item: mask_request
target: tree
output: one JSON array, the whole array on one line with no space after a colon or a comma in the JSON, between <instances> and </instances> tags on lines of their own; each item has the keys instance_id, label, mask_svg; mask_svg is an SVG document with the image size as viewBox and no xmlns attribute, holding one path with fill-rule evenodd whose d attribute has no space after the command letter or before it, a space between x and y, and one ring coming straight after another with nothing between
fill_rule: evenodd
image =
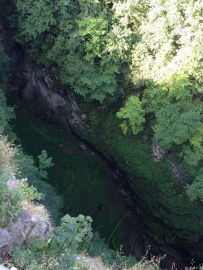
<instances>
[{"instance_id":1,"label":"tree","mask_svg":"<svg viewBox=\"0 0 203 270\"><path fill-rule=\"evenodd\" d=\"M53 167L52 158L53 157L48 157L47 151L46 150L42 150L40 155L38 156L39 164L39 171L41 178L42 178L46 179L47 177L47 173L46 169L51 167L52 165Z\"/></svg>"},{"instance_id":2,"label":"tree","mask_svg":"<svg viewBox=\"0 0 203 270\"><path fill-rule=\"evenodd\" d=\"M201 106L196 104L192 105L189 109L185 110L179 103L173 103L175 104L170 104L156 112L157 123L154 128L155 136L161 144L161 145L167 147L165 148L170 148L173 144L180 145L184 143L192 137L196 132L201 120Z\"/></svg>"},{"instance_id":3,"label":"tree","mask_svg":"<svg viewBox=\"0 0 203 270\"><path fill-rule=\"evenodd\" d=\"M201 123L199 123L197 127L196 132L191 136L189 140L190 144L184 146L181 154L184 158L184 160L188 167L198 169L198 164L201 168L201 164L200 163L202 159L203 155L203 124Z\"/></svg>"},{"instance_id":4,"label":"tree","mask_svg":"<svg viewBox=\"0 0 203 270\"><path fill-rule=\"evenodd\" d=\"M32 49L39 50L41 57L36 60L48 65L54 63L58 65L62 82L66 85L70 86L74 91L87 99L102 101L107 97L114 94L117 89L117 77L120 71L121 61L116 50L112 49L111 44L112 35L111 28L111 17L103 5L99 2L89 0L87 1L81 0L77 3L71 0L67 1L62 0L56 1L49 1L35 0L34 2L29 0L24 1L17 0L17 8L19 12L19 27L21 35L28 41Z\"/></svg>"},{"instance_id":5,"label":"tree","mask_svg":"<svg viewBox=\"0 0 203 270\"><path fill-rule=\"evenodd\" d=\"M1 42L1 39L0 41L0 60L1 58L0 65L0 85L1 87L3 83L4 84L7 79L7 77L9 69L9 58L5 52L3 46Z\"/></svg>"},{"instance_id":6,"label":"tree","mask_svg":"<svg viewBox=\"0 0 203 270\"><path fill-rule=\"evenodd\" d=\"M96 57L100 59L102 58L103 54L105 55L106 36L108 31L108 22L105 18L101 17L96 18L88 16L82 20L78 20L77 23L78 23L79 33L83 38L85 54L86 54L84 58L88 61L88 62L93 63Z\"/></svg>"},{"instance_id":7,"label":"tree","mask_svg":"<svg viewBox=\"0 0 203 270\"><path fill-rule=\"evenodd\" d=\"M181 76L187 74L196 80L196 81L200 86L202 82L201 70L202 68L202 56L201 49L203 42L201 15L201 1L192 1L182 0L178 1L172 0L166 1L158 0L146 0L144 6L146 7L144 13L139 12L139 18L134 18L134 23L138 26L137 30L140 37L140 41L134 44L134 47L132 51L132 64L131 66L133 82L137 85L144 85L146 80L150 79L156 82L160 83L164 80L170 78L175 74ZM132 1L135 3L130 5L136 9L139 5L140 1Z\"/></svg>"},{"instance_id":8,"label":"tree","mask_svg":"<svg viewBox=\"0 0 203 270\"><path fill-rule=\"evenodd\" d=\"M7 106L6 98L2 90L0 88L0 129L6 129L6 132L9 128L9 124L8 126L9 121L15 117L14 114L14 108L9 106Z\"/></svg>"},{"instance_id":9,"label":"tree","mask_svg":"<svg viewBox=\"0 0 203 270\"><path fill-rule=\"evenodd\" d=\"M187 194L191 199L193 201L199 199L197 200L203 201L203 174L201 171L201 174L200 174L196 177L194 181L187 190Z\"/></svg>"},{"instance_id":10,"label":"tree","mask_svg":"<svg viewBox=\"0 0 203 270\"><path fill-rule=\"evenodd\" d=\"M17 0L16 5L17 9L19 13L19 29L21 33L26 39L28 41L33 41L31 40L40 38L41 34L50 31L51 27L56 24L56 21L54 17L54 13L55 9L54 7L55 1L33 0L27 0L25 1L21 0Z\"/></svg>"},{"instance_id":11,"label":"tree","mask_svg":"<svg viewBox=\"0 0 203 270\"><path fill-rule=\"evenodd\" d=\"M74 25L69 33L65 32L64 29L69 29L68 27L63 29L59 33L58 37L55 39L55 43L51 50L47 54L47 58L56 63L57 63L60 68L61 78L66 85L70 85L73 90L87 99L96 100L103 102L105 98L115 93L117 89L117 75L119 74L120 64L120 59L116 57L115 52L110 51L108 44L111 39L109 32L110 25L104 11L101 11L101 6L97 4L98 5L93 5L92 10L86 10L86 6L78 15ZM95 10L96 15L93 14ZM99 10L97 14L97 9Z\"/></svg>"},{"instance_id":12,"label":"tree","mask_svg":"<svg viewBox=\"0 0 203 270\"><path fill-rule=\"evenodd\" d=\"M143 123L145 122L144 115L144 110L142 109L142 105L139 99L135 96L130 96L132 97L129 97L125 104L125 106L121 108L119 112L116 113L117 117L120 119L125 119L120 126L122 129L124 134L126 135L129 130L129 126L133 134L134 135L138 134L143 128Z\"/></svg>"}]
</instances>

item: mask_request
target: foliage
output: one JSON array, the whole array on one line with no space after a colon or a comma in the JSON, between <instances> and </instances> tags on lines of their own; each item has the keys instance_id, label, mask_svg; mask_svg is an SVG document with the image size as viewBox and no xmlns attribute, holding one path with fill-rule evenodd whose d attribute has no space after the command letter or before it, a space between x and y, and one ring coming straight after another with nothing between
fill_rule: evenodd
<instances>
[{"instance_id":1,"label":"foliage","mask_svg":"<svg viewBox=\"0 0 203 270\"><path fill-rule=\"evenodd\" d=\"M28 201L32 201L37 200L39 201L43 199L44 197L44 195L43 194L38 192L36 188L36 187L32 186L34 185L28 186L27 179L21 179L18 184L18 189L21 194L23 194L24 199Z\"/></svg>"},{"instance_id":2,"label":"foliage","mask_svg":"<svg viewBox=\"0 0 203 270\"><path fill-rule=\"evenodd\" d=\"M187 189L187 193L188 195L191 199L193 201L197 199L201 201L203 201L203 173L202 173L196 177L195 180L191 186Z\"/></svg>"},{"instance_id":3,"label":"foliage","mask_svg":"<svg viewBox=\"0 0 203 270\"><path fill-rule=\"evenodd\" d=\"M0 135L0 175L1 175L6 172L15 173L17 170L16 165L15 161L16 162L15 156L16 154L16 149L12 147L13 146L9 143L8 142L7 138L1 134Z\"/></svg>"},{"instance_id":4,"label":"foliage","mask_svg":"<svg viewBox=\"0 0 203 270\"><path fill-rule=\"evenodd\" d=\"M50 242L50 246L55 252L56 254L56 250L61 253L61 251L71 256L75 255L78 249L85 245L89 244L90 241L92 237L92 232L91 225L92 219L89 217L85 217L82 215L77 216L79 217L73 218L69 215L65 215L61 220L61 226L57 227L54 232L54 234Z\"/></svg>"},{"instance_id":5,"label":"foliage","mask_svg":"<svg viewBox=\"0 0 203 270\"><path fill-rule=\"evenodd\" d=\"M128 131L128 127L129 125L131 129L133 134L134 135L138 134L143 128L143 123L145 122L144 115L144 111L142 108L142 106L140 101L136 96L133 96L129 97L125 104L125 107L121 108L119 112L116 114L119 119L127 119L120 125L122 129L124 134L126 135Z\"/></svg>"},{"instance_id":6,"label":"foliage","mask_svg":"<svg viewBox=\"0 0 203 270\"><path fill-rule=\"evenodd\" d=\"M144 108L147 113L154 113L154 114L160 110L162 108L172 103L173 97L169 94L169 90L166 84L161 84L161 85L150 82L145 89L143 94L143 98L142 100Z\"/></svg>"},{"instance_id":7,"label":"foliage","mask_svg":"<svg viewBox=\"0 0 203 270\"><path fill-rule=\"evenodd\" d=\"M22 213L22 208L20 205L21 200L22 202L23 197L21 193L19 192L18 188L10 189L8 189L7 182L10 178L9 179L9 174L5 172L4 174L1 174L0 179L0 191L1 189L0 196L0 227L6 227L16 222Z\"/></svg>"},{"instance_id":8,"label":"foliage","mask_svg":"<svg viewBox=\"0 0 203 270\"><path fill-rule=\"evenodd\" d=\"M7 132L9 128L8 122L9 123L10 120L14 119L15 115L14 117L14 108L13 108L9 106L7 106L6 98L2 90L0 88L0 128L2 129L6 129Z\"/></svg>"},{"instance_id":9,"label":"foliage","mask_svg":"<svg viewBox=\"0 0 203 270\"><path fill-rule=\"evenodd\" d=\"M9 180L14 181L12 179L13 175L18 173L18 169L17 160L18 152L16 148L8 142L7 138L2 134L0 134L0 183L1 189L0 195L1 199L0 212L0 226L7 226L17 221L22 212L22 208L20 204L22 200L27 199L41 199L43 194L38 193L34 187L30 187L23 181L15 180L17 185L18 181L20 184L13 188L9 188L7 183ZM8 122L13 116L13 108L7 107L5 97L1 91L0 93L2 98L0 102L0 109L2 113L1 116L1 123L5 130L8 129Z\"/></svg>"},{"instance_id":10,"label":"foliage","mask_svg":"<svg viewBox=\"0 0 203 270\"><path fill-rule=\"evenodd\" d=\"M116 269L124 269L125 266L128 270L128 267L131 267L137 263L136 257L132 256L125 256L122 251L123 250L116 250L110 249L103 239L102 240L97 232L94 235L90 245L87 250L89 255L90 256L94 258L96 257L100 257L104 263L104 264Z\"/></svg>"},{"instance_id":11,"label":"foliage","mask_svg":"<svg viewBox=\"0 0 203 270\"><path fill-rule=\"evenodd\" d=\"M39 162L39 171L41 178L45 178L46 180L47 176L47 172L46 169L51 167L52 165L53 167L52 159L50 156L49 158L46 150L42 150L41 154L38 156Z\"/></svg>"},{"instance_id":12,"label":"foliage","mask_svg":"<svg viewBox=\"0 0 203 270\"><path fill-rule=\"evenodd\" d=\"M174 143L178 145L183 143L192 137L196 133L198 125L200 124L201 118L201 107L196 104L186 111L184 111L184 108L181 108L180 104L176 103L177 104L172 104L168 105L164 108L163 108L156 112L157 123L154 128L156 137L160 142L164 146L168 148Z\"/></svg>"},{"instance_id":13,"label":"foliage","mask_svg":"<svg viewBox=\"0 0 203 270\"><path fill-rule=\"evenodd\" d=\"M63 213L68 213L72 216L76 216L80 214L88 215L92 215L94 219L93 228L99 227L99 232L102 238L108 237L117 223L121 219L121 214L118 208L118 204L117 200L112 201L112 197L108 195L110 190L115 190L114 184L111 180L113 176L112 170L106 166L104 161L96 155L91 155L89 151L82 150L80 146L81 144L80 140L71 134L58 128L63 124L65 129L66 124L60 122L60 125L52 125L48 122L42 121L37 117L23 113L21 107L16 108L16 119L14 123L15 131L23 143L23 150L33 156L37 165L38 156L42 149L46 149L49 154L53 159L54 166L48 170L48 177L47 181L63 200ZM59 209L57 211L58 201L55 195L50 192L50 187L47 187L45 181L35 181L33 176L22 175L21 177L28 178L29 184L34 185L40 193L45 193L45 199L39 203L44 203L52 216L58 216ZM119 247L125 240L121 226L117 229L115 244L114 246ZM27 160L31 157L22 158L22 165L25 167L29 166ZM104 206L97 216L97 206ZM106 220L105 226L101 226L104 220ZM51 118L49 121L57 121ZM113 243L111 239L110 245ZM47 198L47 192L49 195Z\"/></svg>"},{"instance_id":14,"label":"foliage","mask_svg":"<svg viewBox=\"0 0 203 270\"><path fill-rule=\"evenodd\" d=\"M40 203L43 203L48 210L51 215L53 220L57 223L61 215L61 210L63 203L61 197L57 194L56 193L55 189L49 184L44 181L41 180L41 176L39 168L35 166L33 158L29 156L24 154L20 148L18 150L18 158L17 162L19 169L19 171L17 175L19 178L27 178L29 186L34 186L34 188L36 188L39 193L43 194L42 199L41 197Z\"/></svg>"},{"instance_id":15,"label":"foliage","mask_svg":"<svg viewBox=\"0 0 203 270\"><path fill-rule=\"evenodd\" d=\"M51 165L51 158L48 158L46 151L42 151L42 153L39 157L39 168L35 166L33 158L28 156L23 153L22 149L18 146L14 147L8 140L4 135L5 133L10 135L12 131L12 137L16 138L16 134L14 137L9 121L15 118L14 111L13 107L7 106L5 95L1 89L0 91L0 129L4 129L4 133L0 133L0 175L6 172L13 174L20 179L24 178L28 179L28 183L21 181L19 185L19 191L22 197L32 200L38 200L42 203L49 209L53 219L56 223L61 215L60 210L62 206L62 201L61 197L57 195L53 187L47 183L41 180L42 175L46 176L47 174L45 169Z\"/></svg>"},{"instance_id":16,"label":"foliage","mask_svg":"<svg viewBox=\"0 0 203 270\"><path fill-rule=\"evenodd\" d=\"M156 138L162 146L164 146L167 151L175 151L183 167L191 177L195 178L198 174L199 168L201 167L201 163L203 151L202 140L202 103L201 98L198 93L198 89L195 81L193 80L187 75L182 76L174 75L169 79L162 82L161 84L149 82L144 92L142 101L144 109L148 114L151 113L151 124ZM197 188L192 188L189 190L197 191ZM191 198L196 196L194 193ZM193 193L189 192L187 193L191 195Z\"/></svg>"},{"instance_id":17,"label":"foliage","mask_svg":"<svg viewBox=\"0 0 203 270\"><path fill-rule=\"evenodd\" d=\"M203 201L202 178L201 170L203 151L202 140L203 136L202 121L202 32L201 1L173 0L164 1L160 0L104 0L100 1L92 0L55 0L51 1L35 0L16 0L18 26L12 29L16 34L16 41L20 43L26 52L34 61L48 66L57 65L64 88L71 90L88 100L95 100L103 103L107 106L112 96L118 97L121 93L130 97L122 108L118 109L117 105L111 110L103 106L97 119L93 122L89 113L91 131L83 130L81 134L95 144L98 149L108 154L125 171L131 176L131 186L137 194L138 201L142 201L142 208L155 218L147 217L145 222L151 239L160 244L180 245L193 252L194 247L198 246L194 252L198 255L203 253L201 240L203 236L201 206L198 201ZM33 198L37 196L35 187L38 187L40 192L45 192L44 202L50 207L60 205L60 199L56 196L53 188L40 179L47 178L46 167L51 164L51 159L47 157L46 151L39 156L39 167L35 166L33 159L24 155L19 149L15 157L11 155L12 160L18 156L19 175L27 177L34 187L27 191L26 196ZM147 137L153 133L160 144L166 148L166 156L170 152L174 153L179 162L194 181L185 192L180 184L172 176L170 166L164 159L155 165L151 156L151 147ZM12 109L7 107L3 97L0 106L0 125L6 130L8 121L12 118ZM4 80L9 60L0 44L0 55L3 60L0 66L0 81ZM146 134L144 143L137 135L136 141L131 135L136 135L142 130L145 122ZM119 92L122 87L121 81L125 77L129 88ZM118 127L120 121L118 119L122 119L121 127L127 136L123 136ZM62 226L59 232L59 240L66 230ZM111 115L111 111L117 111L117 120ZM132 95L130 89L136 90L137 97ZM2 158L1 163L7 168L6 162ZM68 243L68 239L63 238L64 246ZM107 115L103 115L103 109ZM190 196L191 202L186 195ZM130 77L128 73L130 67ZM13 165L12 170L16 170Z\"/></svg>"},{"instance_id":18,"label":"foliage","mask_svg":"<svg viewBox=\"0 0 203 270\"><path fill-rule=\"evenodd\" d=\"M177 76L173 75L170 79L166 80L159 84L148 80L146 88L144 89L143 98L142 100L144 105L145 111L149 113L155 113L159 111L159 110L172 103L178 102L185 103L186 101L191 103L192 102L192 98L197 94L197 89L193 80L192 82L188 76Z\"/></svg>"},{"instance_id":19,"label":"foliage","mask_svg":"<svg viewBox=\"0 0 203 270\"><path fill-rule=\"evenodd\" d=\"M190 138L190 143L194 146L192 147L200 148L203 141L203 124L201 123L200 123L197 128L197 130L195 134Z\"/></svg>"},{"instance_id":20,"label":"foliage","mask_svg":"<svg viewBox=\"0 0 203 270\"><path fill-rule=\"evenodd\" d=\"M134 45L132 63L131 67L133 80L135 84L140 84L147 79L151 79L159 83L175 74L181 76L187 74L194 78L199 85L200 85L202 81L201 70L202 66L201 55L202 38L201 11L201 1L193 1L189 2L185 0L177 1L174 0L166 1L147 0L143 2L146 9L142 9L143 13L139 12L137 16L139 21L137 30L140 36L140 42ZM140 1L130 1L135 9L139 7Z\"/></svg>"},{"instance_id":21,"label":"foliage","mask_svg":"<svg viewBox=\"0 0 203 270\"><path fill-rule=\"evenodd\" d=\"M174 76L188 76L195 81L195 86L201 86L201 53L202 37L200 0L193 2L171 0L167 2L163 1L147 0L105 1L81 0L77 2L72 0L66 1L61 0L48 3L41 0L29 1L17 0L16 4L18 12L19 28L17 35L21 35L18 40L25 45L27 41L31 50L40 51L40 56L37 60L48 65L54 63L59 66L61 79L66 85L70 85L75 92L89 99L95 99L102 102L108 97L114 95L118 89L118 76L121 72L122 63L130 63L133 82L137 87L150 79L157 83L169 80ZM181 99L188 93L181 90L179 97ZM185 85L182 80L181 85Z\"/></svg>"},{"instance_id":22,"label":"foliage","mask_svg":"<svg viewBox=\"0 0 203 270\"><path fill-rule=\"evenodd\" d=\"M16 247L11 250L10 253L15 266L19 268L36 270L39 269L43 270L48 269L64 270L69 269L77 269L79 270L92 269L127 269L137 264L135 257L130 256L128 257L121 255L119 251L110 250L96 232L93 236L91 226L91 218L80 215L80 216L74 218L67 215L61 219L61 225L56 228L53 234L48 241L36 239L30 239L21 247ZM98 265L98 259L103 260ZM103 268L97 268L99 266Z\"/></svg>"},{"instance_id":23,"label":"foliage","mask_svg":"<svg viewBox=\"0 0 203 270\"><path fill-rule=\"evenodd\" d=\"M89 16L90 17L86 17L82 20L78 20L79 35L81 35L82 36L85 43L85 57L84 57L88 62L93 63L95 58L97 57L102 59L103 53L104 55L106 42L105 40L108 29L108 21L101 17L94 18Z\"/></svg>"},{"instance_id":24,"label":"foliage","mask_svg":"<svg viewBox=\"0 0 203 270\"><path fill-rule=\"evenodd\" d=\"M0 88L1 86L7 79L7 77L9 69L9 58L5 52L5 51L2 44L1 39L0 40L0 60L1 58L0 65Z\"/></svg>"},{"instance_id":25,"label":"foliage","mask_svg":"<svg viewBox=\"0 0 203 270\"><path fill-rule=\"evenodd\" d=\"M51 26L55 24L55 20L53 16L53 3L41 0L37 1L33 1L29 0L27 1L19 0L15 3L17 8L21 13L21 17L19 17L19 26L22 32L22 33L26 38L28 40L36 39L41 34L45 32L50 30Z\"/></svg>"},{"instance_id":26,"label":"foliage","mask_svg":"<svg viewBox=\"0 0 203 270\"><path fill-rule=\"evenodd\" d=\"M111 26L101 3L93 1L89 1L84 5L83 1L79 1L79 6L72 1L65 2L61 0L54 5L48 4L40 0L35 0L33 5L28 1L23 1L19 0L17 3L17 8L19 12L19 25L20 35L22 36L21 41L25 38L26 40L34 42L29 45L35 50L40 50L42 57L37 60L48 64L55 63L59 66L61 79L66 85L70 85L73 90L84 97L90 99L94 99L101 102L107 97L115 93L117 89L117 76L119 73L120 63L117 51L112 49L111 43L113 32L110 33ZM41 16L41 12L46 15Z\"/></svg>"},{"instance_id":27,"label":"foliage","mask_svg":"<svg viewBox=\"0 0 203 270\"><path fill-rule=\"evenodd\" d=\"M15 248L11 251L12 257L15 264L24 269L30 269L35 270L39 269L43 270L48 269L54 269L58 270L73 269L76 264L76 255L81 248L91 240L91 220L89 217L85 217L81 215L75 218L65 215L61 220L61 226L56 227L54 233L48 241L33 239L28 240L24 246Z\"/></svg>"},{"instance_id":28,"label":"foliage","mask_svg":"<svg viewBox=\"0 0 203 270\"><path fill-rule=\"evenodd\" d=\"M159 162L155 163L152 157L151 141L147 137L137 136L135 140L133 135L123 136L118 127L118 121L113 112L106 109L103 113L98 109L88 114L87 125L92 127L88 129L76 128L75 131L93 144L100 152L108 153L108 157L115 161L118 166L130 176L129 180L130 188L135 192L137 200L142 202L140 206L136 211L144 223L144 230L152 241L154 246L157 245L167 246L169 243L175 247L180 248L180 243L177 239L184 243L181 247L182 250L192 251L196 254L201 254L203 247L199 242L198 249L196 243L203 233L203 227L198 220L202 218L201 212L202 207L200 203L196 201L192 201L186 195L182 185L177 182L177 179L173 176L170 165L164 158ZM94 121L92 125L92 117ZM157 190L159 194L157 197ZM94 120L96 117L97 121Z\"/></svg>"}]
</instances>

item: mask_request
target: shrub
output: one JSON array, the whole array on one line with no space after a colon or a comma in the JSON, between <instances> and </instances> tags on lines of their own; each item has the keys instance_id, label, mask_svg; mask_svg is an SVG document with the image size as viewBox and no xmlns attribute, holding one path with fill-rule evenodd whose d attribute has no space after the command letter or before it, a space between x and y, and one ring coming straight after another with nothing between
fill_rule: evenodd
<instances>
[{"instance_id":1,"label":"shrub","mask_svg":"<svg viewBox=\"0 0 203 270\"><path fill-rule=\"evenodd\" d=\"M11 254L14 262L17 266L24 269L35 270L43 270L52 269L56 270L77 269L85 269L83 268L70 268L79 263L76 260L76 254L90 241L92 236L91 221L92 221L90 217L85 217L81 215L77 217L70 217L68 214L61 219L61 225L57 227L54 232L49 241L45 241L37 239L30 239L21 247L16 247L11 250Z\"/></svg>"},{"instance_id":2,"label":"shrub","mask_svg":"<svg viewBox=\"0 0 203 270\"><path fill-rule=\"evenodd\" d=\"M126 102L124 107L120 109L120 111L116 114L119 119L125 119L120 126L122 129L124 134L126 135L129 129L129 125L130 127L130 129L134 135L138 134L143 128L143 123L145 122L144 115L144 111L142 108L140 100L135 96L130 96Z\"/></svg>"},{"instance_id":3,"label":"shrub","mask_svg":"<svg viewBox=\"0 0 203 270\"><path fill-rule=\"evenodd\" d=\"M0 177L0 191L1 189L0 196L0 227L5 227L11 225L11 224L16 222L19 217L22 213L22 208L20 205L21 200L22 202L23 197L22 195L17 188L12 189L8 189L7 182L9 179L9 174L3 173Z\"/></svg>"}]
</instances>

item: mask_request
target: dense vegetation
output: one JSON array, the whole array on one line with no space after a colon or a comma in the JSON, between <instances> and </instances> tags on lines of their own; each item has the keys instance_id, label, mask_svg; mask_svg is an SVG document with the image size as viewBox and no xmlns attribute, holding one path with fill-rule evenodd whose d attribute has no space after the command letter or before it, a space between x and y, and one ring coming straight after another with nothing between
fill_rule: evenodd
<instances>
[{"instance_id":1,"label":"dense vegetation","mask_svg":"<svg viewBox=\"0 0 203 270\"><path fill-rule=\"evenodd\" d=\"M137 134L145 127L151 129L156 139L168 152L175 151L182 164L195 180L193 185L188 189L188 195L193 199L201 199L202 175L200 163L203 152L202 141L203 128L202 123L202 78L201 74L202 62L201 46L202 44L201 1L148 1L144 0L134 1L58 1L25 1L17 0L16 5L16 39L32 56L35 60L48 66L55 64L59 67L61 80L74 91L88 100L95 100L108 104L116 98L124 94L127 99L124 106L117 114L120 119L125 119L121 124L124 133L131 132Z\"/></svg>"},{"instance_id":2,"label":"dense vegetation","mask_svg":"<svg viewBox=\"0 0 203 270\"><path fill-rule=\"evenodd\" d=\"M149 229L147 233L153 241L163 246L167 244L185 249L191 254L196 242L198 246L194 253L198 259L202 256L203 246L202 242L203 232L202 224L203 180L202 158L203 154L202 91L202 49L203 43L202 4L200 0L170 0L166 1L160 0L54 0L50 1L38 0L3 0L0 7L4 11L0 15L1 30L0 51L0 88L6 88L6 84L12 64L10 62L11 53L9 49L10 44L17 44L31 61L48 68L54 67L59 77L60 85L67 96L72 92L87 115L86 123L90 128L79 127L75 131L93 144L99 150L107 154L132 178L131 187L137 194L138 201L146 212L142 216ZM35 165L33 158L24 154L19 145L9 153L11 141L17 137L8 123L14 116L14 109L7 106L4 94L0 90L0 151L1 191L0 198L3 203L0 207L1 226L7 225L16 220L21 213L20 201L27 196L31 199L40 201L49 209L56 223L61 215L60 210L62 206L61 198L56 194L54 188L46 182L47 176L46 170L53 163L44 150L38 158L38 166ZM71 254L68 263L61 258L61 269L69 264L73 265L70 258L82 248L79 244L86 236L83 229L72 250L72 243L64 236L71 229L64 224L69 223L77 233L81 223L86 225L91 235L90 220L84 217L78 217L79 221L66 216L62 221L62 225L58 227L50 243L28 243L25 249L15 250L13 254L23 253L27 259L27 250L34 249L45 254L48 249L57 251L54 256L62 249ZM19 178L27 178L30 186L23 184L15 194L10 194L7 189L8 176L13 173ZM151 152L151 141L162 149L164 154L161 161L155 164ZM181 170L183 177L173 177L170 164ZM6 203L13 206L9 212ZM35 265L38 252L32 262ZM111 253L105 245L105 251ZM151 213L154 219L148 218ZM39 256L43 265L43 258Z\"/></svg>"},{"instance_id":3,"label":"dense vegetation","mask_svg":"<svg viewBox=\"0 0 203 270\"><path fill-rule=\"evenodd\" d=\"M154 269L159 269L158 262L154 258L151 262L144 259L138 264L134 257L128 257L124 256L117 251L111 250L107 246L97 233L93 233L91 226L92 220L90 217L79 216L74 218L67 214L61 220L61 225L56 227L53 234L47 241L38 239L28 239L23 246L14 248L9 251L10 259L4 258L0 260L1 263L8 267L15 265L20 269L30 269L35 270L56 269L60 270L64 269L79 269L84 270L100 268L104 270L110 267L113 269L139 269L139 267L154 267ZM52 160L44 149L38 157L38 166L35 165L33 158L24 154L20 146L16 146L10 143L11 138L17 140L16 136L9 122L15 116L13 112L14 108L7 106L5 96L1 89L0 119L1 123L0 148L0 185L1 189L0 196L0 227L7 227L15 223L22 214L23 204L24 201L32 202L37 206L42 202L49 211L52 221L58 223L59 216L61 215L61 199L56 194L54 189L45 181L47 178L47 173L46 169L52 165ZM18 184L16 188L10 190L8 187L8 182L14 175L18 177ZM136 268L131 268L134 264Z\"/></svg>"}]
</instances>

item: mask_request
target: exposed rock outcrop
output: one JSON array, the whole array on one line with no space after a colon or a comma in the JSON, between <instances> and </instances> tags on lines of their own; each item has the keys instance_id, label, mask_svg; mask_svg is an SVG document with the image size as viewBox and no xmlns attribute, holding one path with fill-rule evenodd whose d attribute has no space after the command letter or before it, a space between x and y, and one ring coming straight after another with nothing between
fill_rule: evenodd
<instances>
[{"instance_id":1,"label":"exposed rock outcrop","mask_svg":"<svg viewBox=\"0 0 203 270\"><path fill-rule=\"evenodd\" d=\"M0 228L0 256L8 252L9 248L22 245L26 239L33 238L48 239L53 232L53 228L50 221L48 213L42 205L37 205L33 203L27 201L23 201L22 204L23 211L21 216L16 223L4 228ZM17 187L17 181L14 175L11 175L11 177L7 184L9 189L13 189Z\"/></svg>"},{"instance_id":2,"label":"exposed rock outcrop","mask_svg":"<svg viewBox=\"0 0 203 270\"><path fill-rule=\"evenodd\" d=\"M167 161L170 165L172 169L173 174L176 178L180 182L184 185L185 188L188 188L191 183L192 185L193 180L192 177L189 177L182 165L177 163L175 157L175 153L167 153L166 149L164 147L160 146L158 142L154 139L152 141L152 152L153 158L155 162L159 162L163 157L166 153L166 159Z\"/></svg>"},{"instance_id":3,"label":"exposed rock outcrop","mask_svg":"<svg viewBox=\"0 0 203 270\"><path fill-rule=\"evenodd\" d=\"M84 127L83 126L85 122L83 121L86 119L86 115L83 113L82 112L74 98L74 96L73 95L68 98L68 104L70 108L71 113L68 120L69 120L70 124L76 127L79 125L80 127Z\"/></svg>"},{"instance_id":4,"label":"exposed rock outcrop","mask_svg":"<svg viewBox=\"0 0 203 270\"><path fill-rule=\"evenodd\" d=\"M154 138L152 141L152 152L154 161L157 162L161 160L161 159L165 153L165 148L160 146L156 140Z\"/></svg>"},{"instance_id":5,"label":"exposed rock outcrop","mask_svg":"<svg viewBox=\"0 0 203 270\"><path fill-rule=\"evenodd\" d=\"M23 90L22 94L24 99L29 100L38 99L36 100L40 102L50 109L55 111L58 107L62 107L67 104L66 103L66 102L62 95L59 95L60 91L56 92L53 91L54 87L54 81L57 77L57 72L53 68L49 70L45 68L39 67L35 65L34 66L28 61L25 66L25 75L27 83ZM53 75L53 79L52 77L51 75Z\"/></svg>"},{"instance_id":6,"label":"exposed rock outcrop","mask_svg":"<svg viewBox=\"0 0 203 270\"><path fill-rule=\"evenodd\" d=\"M176 255L180 248L184 253L180 257L193 256L198 259L202 259L203 242L202 211L201 205L191 202L187 197L180 194L178 181L171 182L173 178L169 167L165 161L167 160L171 167L176 178L184 177L181 166L175 164L175 160L168 154L165 160L161 160L165 152L157 143L153 143L153 151L147 149L143 149L143 142L139 142L139 140L135 143L123 137L123 143L120 147L117 136L113 136L113 132L109 137L109 127L106 134L104 129L100 133L100 126L85 120L87 111L82 109L74 96L70 94L66 98L62 97L65 101L65 107L68 111L68 115L60 113L61 118L66 121L71 128L81 139L91 143L104 157L109 157L114 160L118 167L126 173L130 185L128 189L132 192L133 198L139 204L141 211L138 212L144 223L146 236L154 242L163 245L164 248L173 247ZM128 194L122 188L120 193L125 197L128 205L132 207ZM55 94L54 89L50 89L46 85L50 95ZM97 122L108 121L108 117L103 119L103 114L101 114L101 119ZM124 149L124 148L133 149L138 149L129 153ZM26 92L30 87L24 89L24 97L29 99L29 95L26 97ZM57 107L52 104L51 108L57 111ZM43 101L43 96L38 96L39 100ZM42 84L47 84L44 78ZM121 178L122 182L128 182ZM152 151L153 155L154 160L152 160Z\"/></svg>"}]
</instances>

